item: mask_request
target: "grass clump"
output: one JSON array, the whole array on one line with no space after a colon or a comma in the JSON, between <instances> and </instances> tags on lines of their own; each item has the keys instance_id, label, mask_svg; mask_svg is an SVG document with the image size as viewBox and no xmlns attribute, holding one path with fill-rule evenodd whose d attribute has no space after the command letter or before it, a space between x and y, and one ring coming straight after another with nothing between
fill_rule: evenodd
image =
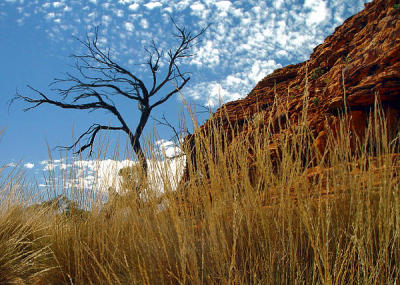
<instances>
[{"instance_id":1,"label":"grass clump","mask_svg":"<svg viewBox=\"0 0 400 285\"><path fill-rule=\"evenodd\" d=\"M325 152L317 155L312 150L313 137L305 124L299 124L294 135L274 136L267 124L257 124L248 135L241 135L233 128L233 141L229 143L223 139L223 131L215 124L210 131L212 137L198 133L194 138L194 144L199 151L191 155L187 152L187 180L174 189L168 179L169 169L161 169L164 191L161 195L145 183L138 183L140 169L132 168L121 173L125 178L122 189L116 196L89 201L93 195L84 191L68 199L75 200L67 214L54 209L54 202L34 207L19 199L11 199L10 188L16 178L14 175L3 177L2 190L3 195L0 214L0 283L39 284L289 284L297 283L313 284L398 283L400 255L399 157L392 154L399 152L397 144L387 138L383 119L371 120L365 139L358 141L356 149L350 147L350 138L344 123L339 135L329 137ZM77 205L92 205L84 210L77 211ZM139 185L145 185L143 189L132 191ZM28 186L21 185L19 191L25 191Z\"/></svg>"}]
</instances>

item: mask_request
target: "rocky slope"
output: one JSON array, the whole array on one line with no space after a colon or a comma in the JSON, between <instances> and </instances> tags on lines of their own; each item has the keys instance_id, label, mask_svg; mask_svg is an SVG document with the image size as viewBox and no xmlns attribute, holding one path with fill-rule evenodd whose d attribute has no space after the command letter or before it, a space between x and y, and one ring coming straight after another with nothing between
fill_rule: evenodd
<instances>
[{"instance_id":1,"label":"rocky slope","mask_svg":"<svg viewBox=\"0 0 400 285\"><path fill-rule=\"evenodd\" d=\"M364 10L349 18L330 35L325 39L324 43L316 47L307 61L276 70L258 83L245 99L227 103L219 108L205 124L200 127L200 131L207 134L209 129L213 124L217 124L225 130L229 130L230 126L238 126L241 133L248 133L253 131L246 122L256 119L262 124L270 124L276 135L288 131L285 127L288 118L292 126L298 124L306 111L306 124L311 131L313 138L313 147L321 152L325 149L328 130L337 131L339 114L345 114L350 124L349 130L353 139L364 136L369 117L376 101L381 102L386 118L390 137L398 131L400 114L400 5L398 0L376 0L366 4ZM193 144L193 136L186 138L186 141ZM233 141L228 131L225 139Z\"/></svg>"}]
</instances>

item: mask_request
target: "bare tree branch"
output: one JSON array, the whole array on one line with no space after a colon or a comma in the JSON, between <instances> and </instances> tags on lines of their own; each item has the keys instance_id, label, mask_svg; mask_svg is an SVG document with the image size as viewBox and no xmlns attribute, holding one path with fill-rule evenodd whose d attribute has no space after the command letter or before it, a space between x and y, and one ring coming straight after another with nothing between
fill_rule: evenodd
<instances>
[{"instance_id":1,"label":"bare tree branch","mask_svg":"<svg viewBox=\"0 0 400 285\"><path fill-rule=\"evenodd\" d=\"M146 66L152 78L149 90L136 71L130 71L115 61L110 54L110 49L102 49L99 45L99 28L95 28L93 37L88 36L83 40L77 39L86 49L86 54L75 54L71 56L75 62L73 66L75 73L67 72L64 78L55 78L50 85L53 91L60 95L60 100L52 99L44 93L29 85L26 87L36 95L32 97L22 95L18 91L10 103L11 104L16 100L21 100L29 105L23 111L28 111L45 104L56 106L63 109L86 110L92 111L101 109L111 113L119 122L121 126L107 126L102 124L94 123L84 132L77 139L73 144L64 148L68 150L79 148L76 152L83 152L88 148L91 155L97 134L101 131L123 131L128 135L130 142L135 153L142 162L143 168L147 170L146 160L140 144L140 139L151 113L154 108L164 103L183 88L190 79L188 73L181 70L182 59L192 56L191 51L197 38L207 31L208 26L204 28L198 33L193 35L183 27L178 26L171 17L175 31L174 36L178 42L178 46L164 51L158 47L154 40L145 49L147 56ZM114 102L116 98L125 98L130 100L137 101L140 118L133 133ZM166 62L165 68L160 68L161 62ZM170 90L166 89L167 85L172 85ZM85 139L83 146L79 144ZM179 134L173 128L175 135ZM170 126L169 122L163 117Z\"/></svg>"},{"instance_id":2,"label":"bare tree branch","mask_svg":"<svg viewBox=\"0 0 400 285\"><path fill-rule=\"evenodd\" d=\"M162 104L168 100L171 96L179 92L186 84L190 79L190 77L186 78L185 78L181 85L174 90L173 90L166 95L164 95L166 96L149 107L152 109Z\"/></svg>"},{"instance_id":3,"label":"bare tree branch","mask_svg":"<svg viewBox=\"0 0 400 285\"><path fill-rule=\"evenodd\" d=\"M169 128L174 134L174 136L169 139L175 141L179 141L179 140L181 136L179 131L166 119L165 114L163 114L161 120L158 119L152 116L150 117L159 125L161 125ZM187 132L189 131L185 130L183 131L189 133Z\"/></svg>"},{"instance_id":4,"label":"bare tree branch","mask_svg":"<svg viewBox=\"0 0 400 285\"><path fill-rule=\"evenodd\" d=\"M56 148L61 148L69 150L74 150L74 153L77 154L83 152L85 149L90 148L89 153L89 155L91 155L93 148L94 143L97 133L101 130L123 130L123 128L121 127L115 127L107 126L96 124L92 124L87 131L80 135L78 139L70 146L59 146ZM80 146L80 143L83 138L89 134L89 138L88 138L86 143L82 146ZM75 149L78 145L80 149L76 150Z\"/></svg>"}]
</instances>

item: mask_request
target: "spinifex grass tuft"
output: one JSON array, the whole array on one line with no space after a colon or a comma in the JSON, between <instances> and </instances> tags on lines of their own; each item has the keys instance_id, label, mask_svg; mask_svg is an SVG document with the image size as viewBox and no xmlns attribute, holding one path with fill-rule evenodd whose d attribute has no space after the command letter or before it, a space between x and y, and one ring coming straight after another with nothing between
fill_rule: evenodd
<instances>
[{"instance_id":1,"label":"spinifex grass tuft","mask_svg":"<svg viewBox=\"0 0 400 285\"><path fill-rule=\"evenodd\" d=\"M59 212L54 210L54 205L29 207L22 201L2 202L0 216L0 282L22 282L42 284L236 284L350 284L354 283L375 284L393 284L399 282L400 246L399 165L397 140L389 140L382 115L377 105L375 120L371 120L365 138L354 143L344 122L337 136L330 135L325 153L317 155L313 150L313 135L305 123L286 127L296 131L293 135L276 137L270 131L270 124L248 121L253 131L241 136L233 126L234 140L229 144L222 139L222 130L216 126L209 132L214 135L206 137L199 133L195 138L195 145L201 150L196 153L196 163L187 155L188 179L175 190L167 177L171 170L159 165L164 191L162 195L148 185L137 167L127 173L120 194L93 201L91 193L82 192L72 198L77 200L75 205L92 205L82 211ZM276 148L266 148L273 141ZM63 175L64 179L74 175Z\"/></svg>"}]
</instances>

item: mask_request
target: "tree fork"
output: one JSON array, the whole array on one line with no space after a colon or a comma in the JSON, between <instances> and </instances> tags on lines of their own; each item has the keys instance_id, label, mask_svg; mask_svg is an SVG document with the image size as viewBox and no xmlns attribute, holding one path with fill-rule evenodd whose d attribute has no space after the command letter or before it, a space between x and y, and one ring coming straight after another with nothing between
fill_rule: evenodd
<instances>
[{"instance_id":1,"label":"tree fork","mask_svg":"<svg viewBox=\"0 0 400 285\"><path fill-rule=\"evenodd\" d=\"M24 111L32 110L44 104L52 105L63 109L86 110L104 110L111 113L120 125L110 126L94 123L69 146L63 148L80 153L88 149L91 156L97 134L101 131L123 130L128 136L132 147L146 175L148 168L146 157L141 147L140 140L143 131L154 108L164 103L181 90L190 79L188 72L182 72L179 66L181 60L193 56L190 52L196 41L207 29L209 25L202 29L198 33L193 35L183 27L180 27L170 18L176 31L173 35L178 41L178 46L164 51L158 48L153 40L145 50L148 56L145 63L152 77L152 82L148 88L137 73L128 70L111 58L109 49L103 50L98 46L98 28L95 28L94 38L87 36L85 40L78 40L87 50L87 54L72 54L75 61L74 67L76 74L67 72L65 78L54 79L50 86L62 85L52 90L57 92L61 99L57 100L52 99L44 93L28 85L27 87L37 95L33 97L25 96L17 92L10 104L17 100L21 100L29 105ZM133 133L115 104L113 99L117 97L137 101L141 113L139 121ZM169 83L173 87L168 91L163 91ZM162 60L166 62L163 69L159 67ZM81 142L86 139L85 143L81 146Z\"/></svg>"}]
</instances>

